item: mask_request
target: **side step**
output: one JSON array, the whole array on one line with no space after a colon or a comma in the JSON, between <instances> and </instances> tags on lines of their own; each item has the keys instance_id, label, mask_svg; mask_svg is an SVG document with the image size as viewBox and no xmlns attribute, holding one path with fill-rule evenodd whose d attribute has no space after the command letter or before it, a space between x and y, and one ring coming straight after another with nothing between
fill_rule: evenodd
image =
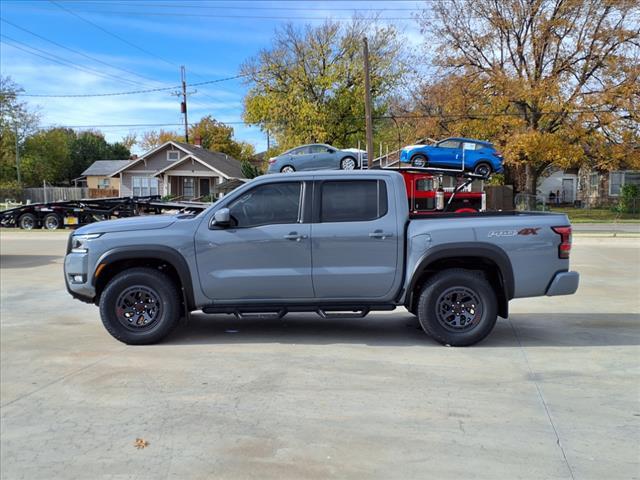
<instances>
[{"instance_id":1,"label":"side step","mask_svg":"<svg viewBox=\"0 0 640 480\"><path fill-rule=\"evenodd\" d=\"M311 312L317 313L321 318L328 319L345 318L343 319L356 318L364 318L372 311L390 311L397 307L393 304L381 304L369 305L355 304L295 305L275 305L264 304L260 305L212 305L204 307L202 311L208 314L217 314L222 313L235 315L238 319L250 319L254 318L269 319L279 319L283 317L288 313Z\"/></svg>"}]
</instances>

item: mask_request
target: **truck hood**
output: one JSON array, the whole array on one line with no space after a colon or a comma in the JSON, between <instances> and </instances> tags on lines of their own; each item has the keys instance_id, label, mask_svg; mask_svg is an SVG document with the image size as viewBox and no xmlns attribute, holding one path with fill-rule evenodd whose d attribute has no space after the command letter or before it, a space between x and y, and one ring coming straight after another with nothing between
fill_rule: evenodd
<instances>
[{"instance_id":1,"label":"truck hood","mask_svg":"<svg viewBox=\"0 0 640 480\"><path fill-rule=\"evenodd\" d=\"M139 216L113 220L101 221L84 226L76 230L74 234L77 235L99 233L104 233L128 231L153 230L165 228L175 223L180 215L150 215L148 216Z\"/></svg>"}]
</instances>

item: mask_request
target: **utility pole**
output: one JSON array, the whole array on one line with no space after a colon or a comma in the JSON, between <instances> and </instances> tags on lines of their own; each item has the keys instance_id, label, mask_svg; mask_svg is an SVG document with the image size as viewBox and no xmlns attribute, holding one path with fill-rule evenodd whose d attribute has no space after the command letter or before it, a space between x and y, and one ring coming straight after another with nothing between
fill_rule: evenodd
<instances>
[{"instance_id":1,"label":"utility pole","mask_svg":"<svg viewBox=\"0 0 640 480\"><path fill-rule=\"evenodd\" d=\"M18 185L22 185L21 184L20 159L19 152L18 126L16 121L16 123L14 123L15 133L15 149L16 167L17 179Z\"/></svg>"},{"instance_id":2,"label":"utility pole","mask_svg":"<svg viewBox=\"0 0 640 480\"><path fill-rule=\"evenodd\" d=\"M268 129L266 130L267 144L267 153L270 149L270 134Z\"/></svg>"},{"instance_id":3,"label":"utility pole","mask_svg":"<svg viewBox=\"0 0 640 480\"><path fill-rule=\"evenodd\" d=\"M186 79L186 71L184 66L181 66L181 91L175 92L171 94L174 96L182 97L181 106L181 113L183 114L184 122L184 126L185 142L188 143L189 141L188 128L188 120L187 97L191 94L196 93L196 90L191 92L187 92L186 87L187 86Z\"/></svg>"},{"instance_id":4,"label":"utility pole","mask_svg":"<svg viewBox=\"0 0 640 480\"><path fill-rule=\"evenodd\" d=\"M363 44L364 67L365 91L365 106L366 128L366 136L367 156L369 165L371 165L374 157L372 124L372 111L371 98L370 75L368 42L366 37L363 37Z\"/></svg>"},{"instance_id":5,"label":"utility pole","mask_svg":"<svg viewBox=\"0 0 640 480\"><path fill-rule=\"evenodd\" d=\"M181 71L182 93L182 97L183 99L181 105L181 110L184 116L185 140L186 143L189 143L188 132L188 122L187 103L186 80L186 76L185 67L181 65Z\"/></svg>"}]
</instances>

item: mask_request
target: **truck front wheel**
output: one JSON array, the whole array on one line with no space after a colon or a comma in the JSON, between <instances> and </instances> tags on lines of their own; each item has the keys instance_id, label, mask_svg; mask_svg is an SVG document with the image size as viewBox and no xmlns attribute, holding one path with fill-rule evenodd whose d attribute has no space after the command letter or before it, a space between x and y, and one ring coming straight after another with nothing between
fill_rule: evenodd
<instances>
[{"instance_id":1,"label":"truck front wheel","mask_svg":"<svg viewBox=\"0 0 640 480\"><path fill-rule=\"evenodd\" d=\"M496 296L489 282L480 274L462 269L449 269L436 274L427 281L421 293L418 303L418 318L424 331L441 344L455 346L467 346L472 345L484 339L494 328L497 318L497 303Z\"/></svg>"},{"instance_id":2,"label":"truck front wheel","mask_svg":"<svg viewBox=\"0 0 640 480\"><path fill-rule=\"evenodd\" d=\"M170 277L158 270L150 268L132 268L116 275L106 286L100 298L100 311L102 322L109 333L118 340L124 343L132 345L142 345L156 343L169 334L178 323L180 316L180 299L177 287Z\"/></svg>"}]
</instances>

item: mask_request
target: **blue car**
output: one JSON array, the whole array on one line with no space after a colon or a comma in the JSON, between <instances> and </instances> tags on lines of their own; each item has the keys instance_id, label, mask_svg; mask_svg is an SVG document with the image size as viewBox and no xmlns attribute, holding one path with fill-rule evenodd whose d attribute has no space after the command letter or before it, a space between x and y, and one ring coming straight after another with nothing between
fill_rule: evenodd
<instances>
[{"instance_id":1,"label":"blue car","mask_svg":"<svg viewBox=\"0 0 640 480\"><path fill-rule=\"evenodd\" d=\"M481 175L486 176L503 171L503 158L491 143L467 138L448 138L433 145L414 145L403 147L400 156L400 162L418 167L427 167L461 169L468 170Z\"/></svg>"}]
</instances>

